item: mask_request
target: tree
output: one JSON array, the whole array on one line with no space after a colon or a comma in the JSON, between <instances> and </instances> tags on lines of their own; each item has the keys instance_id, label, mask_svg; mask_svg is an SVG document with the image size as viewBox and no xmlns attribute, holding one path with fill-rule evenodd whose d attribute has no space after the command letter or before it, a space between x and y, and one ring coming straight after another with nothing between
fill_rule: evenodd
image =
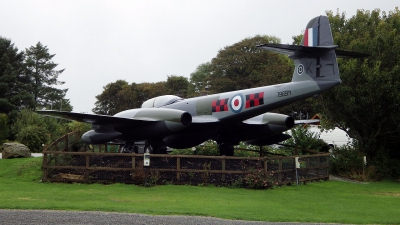
<instances>
[{"instance_id":1,"label":"tree","mask_svg":"<svg viewBox=\"0 0 400 225\"><path fill-rule=\"evenodd\" d=\"M8 137L9 135L9 133L8 118L6 114L0 113L0 144L1 146Z\"/></svg>"},{"instance_id":2,"label":"tree","mask_svg":"<svg viewBox=\"0 0 400 225\"><path fill-rule=\"evenodd\" d=\"M103 92L99 95L96 96L97 100L95 103L95 107L92 111L98 114L113 115L124 110L135 108L140 108L143 102L151 98L156 97L161 95L172 94L175 90L166 88L166 82L148 83L139 83L141 84L132 83L130 86L125 80L117 80L116 82L110 83L103 87ZM171 83L171 87L175 89L175 86ZM178 78L178 80L182 78Z\"/></svg>"},{"instance_id":3,"label":"tree","mask_svg":"<svg viewBox=\"0 0 400 225\"><path fill-rule=\"evenodd\" d=\"M400 97L400 49L400 12L397 7L388 13L382 12L378 9L372 11L358 10L355 16L347 19L344 14L327 12L331 24L333 36L336 43L341 49L369 53L369 57L365 59L339 60L339 66L343 83L334 89L323 94L317 101L317 105L325 118L331 121L336 125L348 132L349 136L357 140L359 153L367 156L368 165L375 166L378 173L382 175L400 176Z\"/></svg>"},{"instance_id":4,"label":"tree","mask_svg":"<svg viewBox=\"0 0 400 225\"><path fill-rule=\"evenodd\" d=\"M34 107L33 100L32 96L30 92L30 81L28 77L23 74L24 66L23 64L24 60L24 56L23 52L18 52L18 50L10 40L0 37L0 113L4 113L9 115L11 121L13 121L18 110L25 108L30 108Z\"/></svg>"},{"instance_id":5,"label":"tree","mask_svg":"<svg viewBox=\"0 0 400 225\"><path fill-rule=\"evenodd\" d=\"M210 72L207 81L210 86L210 93L217 93L237 90L250 88L278 83L291 80L286 76L293 71L293 64L286 56L256 48L257 45L269 43L280 43L280 39L272 36L256 36L252 38L247 38L231 46L228 46L219 51L218 55L212 59Z\"/></svg>"},{"instance_id":6,"label":"tree","mask_svg":"<svg viewBox=\"0 0 400 225\"><path fill-rule=\"evenodd\" d=\"M107 84L107 85L103 87L103 92L99 95L96 96L97 101L95 103L95 107L96 108L92 109L94 113L106 115L113 115L123 110L123 107L121 107L121 98L122 96L117 94L123 89L124 85L125 86L129 84L124 80L117 80L116 82Z\"/></svg>"},{"instance_id":7,"label":"tree","mask_svg":"<svg viewBox=\"0 0 400 225\"><path fill-rule=\"evenodd\" d=\"M32 93L34 97L35 104L35 108L40 107L47 107L56 103L62 104L60 103L62 100L65 107L70 102L64 100L65 94L68 89L58 89L53 86L56 85L60 85L65 83L58 80L58 76L65 70L55 70L58 64L51 61L55 54L50 55L47 46L43 46L39 41L35 46L31 46L30 48L25 50L26 54L26 59L25 63L26 69L26 74L30 77L32 84ZM65 108L71 108L72 111L72 105Z\"/></svg>"},{"instance_id":8,"label":"tree","mask_svg":"<svg viewBox=\"0 0 400 225\"><path fill-rule=\"evenodd\" d=\"M212 63L208 62L199 65L194 72L190 74L189 94L192 98L194 96L198 96L202 95L202 92L206 91L207 85L207 77L209 77L211 72L211 64Z\"/></svg>"},{"instance_id":9,"label":"tree","mask_svg":"<svg viewBox=\"0 0 400 225\"><path fill-rule=\"evenodd\" d=\"M168 90L168 93L171 94L179 96L185 98L187 95L188 88L189 86L189 82L187 78L182 76L178 76L172 75L170 76L168 76L165 86Z\"/></svg>"}]
</instances>

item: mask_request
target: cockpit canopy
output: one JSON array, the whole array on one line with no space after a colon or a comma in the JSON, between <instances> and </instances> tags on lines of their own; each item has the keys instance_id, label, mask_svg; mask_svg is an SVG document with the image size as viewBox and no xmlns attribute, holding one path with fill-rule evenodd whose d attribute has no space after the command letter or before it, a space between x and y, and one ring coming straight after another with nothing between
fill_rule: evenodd
<instances>
[{"instance_id":1,"label":"cockpit canopy","mask_svg":"<svg viewBox=\"0 0 400 225\"><path fill-rule=\"evenodd\" d=\"M177 96L173 95L164 95L158 97L152 98L146 101L142 104L141 108L158 108L164 106L183 100L183 99Z\"/></svg>"}]
</instances>

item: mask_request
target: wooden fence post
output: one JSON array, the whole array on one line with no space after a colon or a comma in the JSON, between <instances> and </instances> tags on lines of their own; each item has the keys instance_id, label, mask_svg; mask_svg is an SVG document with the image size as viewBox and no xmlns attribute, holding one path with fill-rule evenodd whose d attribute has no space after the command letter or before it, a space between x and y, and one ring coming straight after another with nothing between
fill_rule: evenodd
<instances>
[{"instance_id":1,"label":"wooden fence post","mask_svg":"<svg viewBox=\"0 0 400 225\"><path fill-rule=\"evenodd\" d=\"M68 151L68 135L69 134L65 135L65 148L64 146L65 151L69 152Z\"/></svg>"},{"instance_id":2,"label":"wooden fence post","mask_svg":"<svg viewBox=\"0 0 400 225\"><path fill-rule=\"evenodd\" d=\"M226 163L226 159L224 157L222 160L222 171L225 172ZM222 175L222 181L225 182L226 180L226 176L224 172Z\"/></svg>"},{"instance_id":3,"label":"wooden fence post","mask_svg":"<svg viewBox=\"0 0 400 225\"><path fill-rule=\"evenodd\" d=\"M268 176L267 160L267 159L265 156L263 159L263 165L265 176L266 179Z\"/></svg>"},{"instance_id":4,"label":"wooden fence post","mask_svg":"<svg viewBox=\"0 0 400 225\"><path fill-rule=\"evenodd\" d=\"M282 183L282 159L280 156L279 161L279 166L278 171L279 169L278 180L280 186Z\"/></svg>"},{"instance_id":5,"label":"wooden fence post","mask_svg":"<svg viewBox=\"0 0 400 225\"><path fill-rule=\"evenodd\" d=\"M132 168L133 170L131 174L132 178L133 181L135 176L136 170L135 168L136 164L136 160L135 162L136 157L134 156L132 156Z\"/></svg>"},{"instance_id":6,"label":"wooden fence post","mask_svg":"<svg viewBox=\"0 0 400 225\"><path fill-rule=\"evenodd\" d=\"M177 181L180 182L180 158L179 155L176 159L177 161L176 166L177 164L177 171L176 178L177 176Z\"/></svg>"},{"instance_id":7,"label":"wooden fence post","mask_svg":"<svg viewBox=\"0 0 400 225\"><path fill-rule=\"evenodd\" d=\"M43 158L42 167L44 171L43 172L42 181L45 182L47 181L48 175L47 160L47 153L44 152L43 154Z\"/></svg>"},{"instance_id":8,"label":"wooden fence post","mask_svg":"<svg viewBox=\"0 0 400 225\"><path fill-rule=\"evenodd\" d=\"M84 178L86 183L88 183L89 177L89 165L90 155L87 154L85 157L86 161L86 166L84 174Z\"/></svg>"},{"instance_id":9,"label":"wooden fence post","mask_svg":"<svg viewBox=\"0 0 400 225\"><path fill-rule=\"evenodd\" d=\"M328 156L330 155L326 156L326 164L327 162L326 173L329 181L329 174L330 166L329 168L330 163L329 165L330 156Z\"/></svg>"},{"instance_id":10,"label":"wooden fence post","mask_svg":"<svg viewBox=\"0 0 400 225\"><path fill-rule=\"evenodd\" d=\"M316 175L319 180L320 176L320 156L318 156L317 159L317 168Z\"/></svg>"},{"instance_id":11,"label":"wooden fence post","mask_svg":"<svg viewBox=\"0 0 400 225\"><path fill-rule=\"evenodd\" d=\"M307 182L309 175L308 177L309 173L310 162L310 158L308 156L306 159L306 178L304 182L304 184L306 184L306 180Z\"/></svg>"}]
</instances>

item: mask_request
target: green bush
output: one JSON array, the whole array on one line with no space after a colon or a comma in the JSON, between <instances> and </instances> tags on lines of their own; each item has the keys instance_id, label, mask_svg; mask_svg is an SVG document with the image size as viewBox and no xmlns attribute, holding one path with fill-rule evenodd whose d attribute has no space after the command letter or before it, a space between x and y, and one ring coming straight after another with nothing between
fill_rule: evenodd
<instances>
[{"instance_id":1,"label":"green bush","mask_svg":"<svg viewBox=\"0 0 400 225\"><path fill-rule=\"evenodd\" d=\"M171 153L169 154L180 155L191 155L195 154L197 155L216 156L220 156L220 152L219 151L217 142L216 142L212 140L209 140L195 147L196 148L195 152L191 149L193 148L181 149L173 149ZM234 147L236 148L240 148L240 151L239 149L235 149L234 154L234 156L241 157L257 157L259 156L259 152L252 151L248 151L245 149L252 150L259 150L259 147L255 146L247 145L241 142L240 145Z\"/></svg>"},{"instance_id":2,"label":"green bush","mask_svg":"<svg viewBox=\"0 0 400 225\"><path fill-rule=\"evenodd\" d=\"M291 146L292 148L296 147L300 150L304 152L307 152L308 150L322 152L328 152L329 150L329 146L323 140L319 139L319 134L311 131L306 128L302 126L297 126L293 128L292 127L290 135L293 137L283 142L283 144L287 146Z\"/></svg>"},{"instance_id":3,"label":"green bush","mask_svg":"<svg viewBox=\"0 0 400 225\"><path fill-rule=\"evenodd\" d=\"M43 148L42 144L43 144L47 143L49 139L48 135L48 131L43 127L33 125L29 125L29 126L22 128L18 134L17 133L16 139L21 143L25 145L29 148L31 152L42 152Z\"/></svg>"},{"instance_id":4,"label":"green bush","mask_svg":"<svg viewBox=\"0 0 400 225\"><path fill-rule=\"evenodd\" d=\"M361 180L369 180L369 178L374 176L375 171L375 167L365 167L364 162L363 155L360 154L356 147L347 145L342 147L337 147L333 150L331 159L330 160L330 167L331 173L337 175L345 177L352 179Z\"/></svg>"},{"instance_id":5,"label":"green bush","mask_svg":"<svg viewBox=\"0 0 400 225\"><path fill-rule=\"evenodd\" d=\"M262 165L263 161L259 160L256 165L255 167L252 167L247 170L246 169L246 174L243 179L244 183L244 187L251 189L261 189L272 188L279 184L274 180L273 172L268 172L266 173Z\"/></svg>"}]
</instances>

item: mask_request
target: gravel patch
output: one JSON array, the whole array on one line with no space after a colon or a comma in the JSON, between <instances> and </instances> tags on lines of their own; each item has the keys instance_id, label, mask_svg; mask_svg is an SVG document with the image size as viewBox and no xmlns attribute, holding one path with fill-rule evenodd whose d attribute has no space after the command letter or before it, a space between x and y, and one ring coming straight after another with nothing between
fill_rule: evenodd
<instances>
[{"instance_id":1,"label":"gravel patch","mask_svg":"<svg viewBox=\"0 0 400 225\"><path fill-rule=\"evenodd\" d=\"M71 224L125 224L143 225L145 224L180 225L211 225L215 224L226 225L289 225L322 224L320 223L303 223L291 222L287 223L283 222L261 222L251 221L229 220L210 217L192 216L159 216L129 213L98 212L88 211L83 212L79 211L65 211L43 210L4 210L0 209L0 218L1 224L18 224L41 225L60 224L64 225Z\"/></svg>"}]
</instances>

